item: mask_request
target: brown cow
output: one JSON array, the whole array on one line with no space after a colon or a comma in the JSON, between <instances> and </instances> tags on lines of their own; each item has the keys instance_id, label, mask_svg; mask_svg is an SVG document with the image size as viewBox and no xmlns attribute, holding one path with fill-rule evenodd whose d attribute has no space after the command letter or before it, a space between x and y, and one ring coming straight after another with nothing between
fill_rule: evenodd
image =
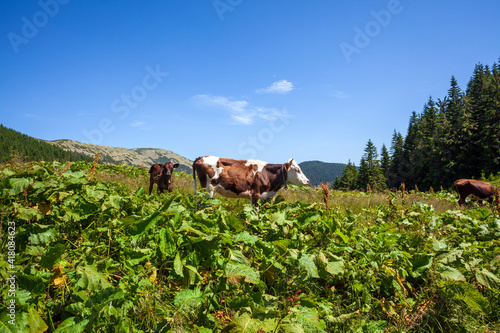
<instances>
[{"instance_id":1,"label":"brown cow","mask_svg":"<svg viewBox=\"0 0 500 333\"><path fill-rule=\"evenodd\" d=\"M455 181L453 186L460 196L459 203L461 205L463 205L467 196L472 195L485 200L492 204L494 199L495 191L492 185L486 182L472 179L460 179Z\"/></svg>"},{"instance_id":2,"label":"brown cow","mask_svg":"<svg viewBox=\"0 0 500 333\"><path fill-rule=\"evenodd\" d=\"M196 173L200 181L201 186L207 189L212 198L216 192L226 197L251 199L252 205L258 207L258 199L265 200L275 195L279 189L289 183L299 185L305 185L309 184L309 180L302 172L298 164L292 158L289 162L282 164L270 164L256 160L238 160L223 158L212 156L205 156L196 158L193 164L193 168L194 190L196 195Z\"/></svg>"},{"instance_id":3,"label":"brown cow","mask_svg":"<svg viewBox=\"0 0 500 333\"><path fill-rule=\"evenodd\" d=\"M157 184L157 191L162 194L166 188L170 193L172 190L171 183L172 185L172 175L173 169L179 167L179 163L166 162L165 164L156 164L152 165L149 171L150 175L150 181L149 194L151 194L154 184Z\"/></svg>"}]
</instances>

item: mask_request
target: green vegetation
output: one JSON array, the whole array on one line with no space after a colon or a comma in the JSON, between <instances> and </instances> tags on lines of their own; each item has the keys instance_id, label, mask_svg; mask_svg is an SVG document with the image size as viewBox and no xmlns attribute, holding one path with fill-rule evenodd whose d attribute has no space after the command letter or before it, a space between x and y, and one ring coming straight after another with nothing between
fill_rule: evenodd
<instances>
[{"instance_id":1,"label":"green vegetation","mask_svg":"<svg viewBox=\"0 0 500 333\"><path fill-rule=\"evenodd\" d=\"M28 136L6 127L0 124L0 162L4 163L12 160L19 161L38 161L43 160L50 161L54 160L65 161L74 161L89 160L90 158L84 155L61 149L41 140Z\"/></svg>"},{"instance_id":2,"label":"green vegetation","mask_svg":"<svg viewBox=\"0 0 500 333\"><path fill-rule=\"evenodd\" d=\"M492 67L480 64L476 66L464 92L453 76L447 96L436 101L430 96L421 113L412 112L406 137L395 131L393 135L390 150L382 148L380 160L376 159L371 172L380 174L377 169L381 167L387 182L383 187L398 188L403 183L412 188L416 185L420 188L450 188L455 180L461 178L480 178L481 174L494 175L500 171L500 64L494 63ZM360 164L360 177L355 188L364 189L369 185L373 188L378 188L378 179L373 183L366 177L362 178L363 160Z\"/></svg>"},{"instance_id":3,"label":"green vegetation","mask_svg":"<svg viewBox=\"0 0 500 333\"><path fill-rule=\"evenodd\" d=\"M303 173L309 178L311 186L316 186L322 183L328 183L333 184L336 178L341 176L344 169L346 165L339 163L330 163L318 161L307 161L299 164Z\"/></svg>"},{"instance_id":4,"label":"green vegetation","mask_svg":"<svg viewBox=\"0 0 500 333\"><path fill-rule=\"evenodd\" d=\"M161 195L146 195L147 169L125 166L97 165L90 163L35 162L28 164L16 163L0 167L1 201L0 275L5 282L15 270L15 296L9 295L10 283L1 283L0 332L387 332L492 332L500 330L500 218L488 208L471 202L468 209L459 209L454 195L445 191L434 193L408 192L390 193L323 191L317 188L291 187L263 205L258 211L243 200L220 198L208 199L199 192L195 201L192 192L192 177L183 172L174 173L174 192ZM9 324L7 305L13 299L15 303L15 327ZM11 224L15 224L15 238L9 239ZM15 257L9 256L8 246L14 246Z\"/></svg>"}]
</instances>

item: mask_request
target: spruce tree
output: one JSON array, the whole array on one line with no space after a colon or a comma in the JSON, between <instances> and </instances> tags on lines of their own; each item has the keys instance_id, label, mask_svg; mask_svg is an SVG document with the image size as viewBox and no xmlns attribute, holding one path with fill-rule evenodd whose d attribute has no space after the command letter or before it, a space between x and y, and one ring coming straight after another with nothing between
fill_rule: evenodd
<instances>
[{"instance_id":1,"label":"spruce tree","mask_svg":"<svg viewBox=\"0 0 500 333\"><path fill-rule=\"evenodd\" d=\"M387 177L388 187L392 188L396 187L397 188L403 183L407 181L408 173L408 162L404 156L404 140L402 134L394 130L391 143L390 152L391 159L390 160L389 174Z\"/></svg>"},{"instance_id":2,"label":"spruce tree","mask_svg":"<svg viewBox=\"0 0 500 333\"><path fill-rule=\"evenodd\" d=\"M372 190L376 190L380 191L387 188L386 179L379 161L378 156L377 149L370 139L365 148L365 153L361 159L359 173L359 185L358 183L360 189L366 189L369 184Z\"/></svg>"},{"instance_id":3,"label":"spruce tree","mask_svg":"<svg viewBox=\"0 0 500 333\"><path fill-rule=\"evenodd\" d=\"M352 190L357 188L358 176L358 172L356 166L349 160L347 165L344 169L340 180L339 189L346 190Z\"/></svg>"},{"instance_id":4,"label":"spruce tree","mask_svg":"<svg viewBox=\"0 0 500 333\"><path fill-rule=\"evenodd\" d=\"M390 175L390 169L391 159L388 150L385 145L386 144L383 144L381 150L381 162L380 160L382 172L384 176L386 179L386 186L388 186L388 179Z\"/></svg>"},{"instance_id":5,"label":"spruce tree","mask_svg":"<svg viewBox=\"0 0 500 333\"><path fill-rule=\"evenodd\" d=\"M420 164L420 138L419 131L420 133L420 117L414 110L411 116L409 122L407 133L404 142L404 153L403 160L407 162L407 170L405 180L407 187L412 187L416 184L418 175L417 172L419 168Z\"/></svg>"},{"instance_id":6,"label":"spruce tree","mask_svg":"<svg viewBox=\"0 0 500 333\"><path fill-rule=\"evenodd\" d=\"M459 178L467 178L467 167L468 162L467 153L469 151L471 131L471 121L465 105L464 93L459 86L454 76L452 76L449 90L446 101L445 112L449 123L448 146L450 155L445 168L448 171L447 178L449 182Z\"/></svg>"},{"instance_id":7,"label":"spruce tree","mask_svg":"<svg viewBox=\"0 0 500 333\"><path fill-rule=\"evenodd\" d=\"M468 84L466 93L467 97L467 105L470 115L471 123L470 144L467 151L468 160L466 166L466 172L469 177L479 178L484 168L485 157L489 148L489 139L486 132L487 123L487 108L488 98L486 94L488 85L489 69L481 64L476 65L472 78Z\"/></svg>"}]
</instances>

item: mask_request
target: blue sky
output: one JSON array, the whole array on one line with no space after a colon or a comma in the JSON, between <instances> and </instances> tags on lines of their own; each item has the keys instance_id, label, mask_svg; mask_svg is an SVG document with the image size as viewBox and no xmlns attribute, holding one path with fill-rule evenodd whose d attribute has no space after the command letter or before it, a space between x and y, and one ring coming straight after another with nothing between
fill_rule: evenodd
<instances>
[{"instance_id":1,"label":"blue sky","mask_svg":"<svg viewBox=\"0 0 500 333\"><path fill-rule=\"evenodd\" d=\"M499 26L500 2L496 0L439 2L427 0L344 1L252 0L183 0L157 1L101 0L89 1L67 0L42 0L38 1L1 1L0 6L0 124L44 140L66 139L126 148L165 148L191 159L204 155L259 159L279 163L295 158L298 162L313 160L358 164L369 139L380 149L383 143L389 148L394 129L405 135L411 111L420 112L429 97L442 98L446 95L452 74L464 90L476 63L491 65L500 58Z\"/></svg>"}]
</instances>

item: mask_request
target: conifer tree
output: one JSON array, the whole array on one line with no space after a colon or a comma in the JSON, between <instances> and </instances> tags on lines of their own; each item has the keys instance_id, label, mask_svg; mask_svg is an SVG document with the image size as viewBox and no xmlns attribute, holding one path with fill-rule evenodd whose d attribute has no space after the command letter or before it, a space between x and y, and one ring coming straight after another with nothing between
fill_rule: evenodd
<instances>
[{"instance_id":1,"label":"conifer tree","mask_svg":"<svg viewBox=\"0 0 500 333\"><path fill-rule=\"evenodd\" d=\"M448 172L447 179L449 182L459 178L467 178L467 170L466 165L468 164L467 153L470 144L471 124L469 114L466 109L464 94L453 75L452 77L446 101L445 113L449 123L448 145L449 149L449 158L445 167Z\"/></svg>"},{"instance_id":2,"label":"conifer tree","mask_svg":"<svg viewBox=\"0 0 500 333\"><path fill-rule=\"evenodd\" d=\"M388 188L399 187L403 183L407 181L408 171L408 163L404 156L404 140L402 134L394 130L391 143L390 153L391 157L390 162L389 175L387 176Z\"/></svg>"},{"instance_id":3,"label":"conifer tree","mask_svg":"<svg viewBox=\"0 0 500 333\"><path fill-rule=\"evenodd\" d=\"M364 151L366 152L361 159L359 173L358 177L359 179L359 189L365 189L369 184L371 189L380 191L387 188L386 179L379 161L378 156L377 150L374 144L369 140Z\"/></svg>"},{"instance_id":4,"label":"conifer tree","mask_svg":"<svg viewBox=\"0 0 500 333\"><path fill-rule=\"evenodd\" d=\"M382 171L383 174L386 179L386 187L388 184L387 180L390 175L390 168L391 160L387 147L383 143L381 150L381 158L380 162Z\"/></svg>"},{"instance_id":5,"label":"conifer tree","mask_svg":"<svg viewBox=\"0 0 500 333\"><path fill-rule=\"evenodd\" d=\"M470 143L467 150L467 154L468 160L466 165L467 167L465 171L470 177L479 178L484 168L484 162L489 146L488 138L485 135L487 123L487 97L486 92L488 84L489 69L481 64L476 65L472 78L468 84L466 93L467 97L467 106L471 121L471 131L469 139Z\"/></svg>"},{"instance_id":6,"label":"conifer tree","mask_svg":"<svg viewBox=\"0 0 500 333\"><path fill-rule=\"evenodd\" d=\"M418 114L414 111L413 111L409 121L408 129L407 134L404 141L404 152L403 159L408 162L407 165L407 174L405 180L407 186L412 187L416 184L417 176L417 172L419 165L420 160L419 155L420 153L418 149L420 146L419 140L420 122L420 118Z\"/></svg>"},{"instance_id":7,"label":"conifer tree","mask_svg":"<svg viewBox=\"0 0 500 333\"><path fill-rule=\"evenodd\" d=\"M349 159L348 163L344 169L341 177L339 185L339 189L346 190L352 190L357 188L358 176L358 172L356 167Z\"/></svg>"}]
</instances>

